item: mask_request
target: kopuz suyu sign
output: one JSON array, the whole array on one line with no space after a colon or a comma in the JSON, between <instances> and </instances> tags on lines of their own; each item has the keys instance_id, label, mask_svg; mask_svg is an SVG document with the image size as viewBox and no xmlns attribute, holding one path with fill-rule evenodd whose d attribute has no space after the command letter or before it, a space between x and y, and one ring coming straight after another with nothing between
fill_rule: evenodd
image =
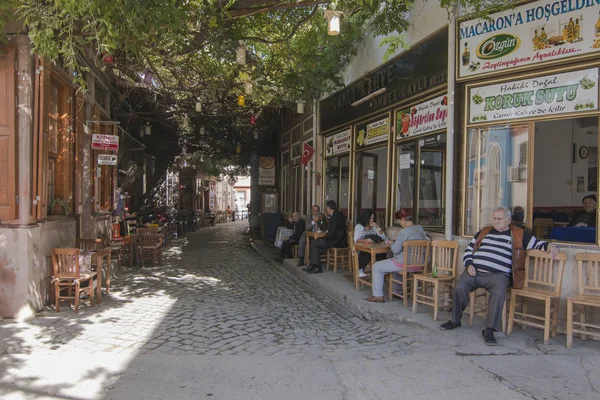
<instances>
[{"instance_id":1,"label":"kopuz suyu sign","mask_svg":"<svg viewBox=\"0 0 600 400\"><path fill-rule=\"evenodd\" d=\"M448 110L447 111L448 100L447 95L443 95L406 109L396 111L396 138L397 140L441 130L445 130L447 126L447 122Z\"/></svg>"},{"instance_id":2,"label":"kopuz suyu sign","mask_svg":"<svg viewBox=\"0 0 600 400\"><path fill-rule=\"evenodd\" d=\"M389 136L390 127L389 126L389 117L366 124L358 125L356 129L356 147L360 148L387 141Z\"/></svg>"},{"instance_id":3,"label":"kopuz suyu sign","mask_svg":"<svg viewBox=\"0 0 600 400\"><path fill-rule=\"evenodd\" d=\"M560 114L598 110L598 68L545 76L469 89L469 123L475 123L524 118L532 118Z\"/></svg>"},{"instance_id":4,"label":"kopuz suyu sign","mask_svg":"<svg viewBox=\"0 0 600 400\"><path fill-rule=\"evenodd\" d=\"M491 15L489 20L476 19L460 23L459 32L459 60L458 77L462 78L534 64L597 52L600 48L600 0L541 0Z\"/></svg>"},{"instance_id":5,"label":"kopuz suyu sign","mask_svg":"<svg viewBox=\"0 0 600 400\"><path fill-rule=\"evenodd\" d=\"M92 137L92 150L101 150L118 151L119 147L119 136L113 135L98 134L94 134Z\"/></svg>"}]
</instances>

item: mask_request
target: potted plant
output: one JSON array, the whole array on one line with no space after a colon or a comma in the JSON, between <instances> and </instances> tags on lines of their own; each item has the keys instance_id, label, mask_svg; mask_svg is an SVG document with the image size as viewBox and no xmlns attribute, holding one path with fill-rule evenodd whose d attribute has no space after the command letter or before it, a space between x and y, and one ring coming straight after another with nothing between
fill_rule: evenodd
<instances>
[{"instance_id":1,"label":"potted plant","mask_svg":"<svg viewBox=\"0 0 600 400\"><path fill-rule=\"evenodd\" d=\"M51 199L49 206L49 210L51 215L64 215L68 216L71 215L72 210L71 209L68 201L60 199L53 199L52 201Z\"/></svg>"}]
</instances>

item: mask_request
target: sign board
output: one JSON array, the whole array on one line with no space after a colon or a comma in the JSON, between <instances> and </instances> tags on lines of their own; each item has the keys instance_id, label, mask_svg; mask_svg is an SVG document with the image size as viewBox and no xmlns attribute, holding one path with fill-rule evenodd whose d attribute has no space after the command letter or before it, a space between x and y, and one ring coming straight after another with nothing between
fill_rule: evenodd
<instances>
[{"instance_id":1,"label":"sign board","mask_svg":"<svg viewBox=\"0 0 600 400\"><path fill-rule=\"evenodd\" d=\"M403 139L409 137L446 129L448 112L447 108L448 102L447 94L440 96L407 109L396 111L396 139Z\"/></svg>"},{"instance_id":2,"label":"sign board","mask_svg":"<svg viewBox=\"0 0 600 400\"><path fill-rule=\"evenodd\" d=\"M359 125L357 128L356 139L356 147L359 148L382 142L386 142L388 140L390 128L389 123L389 118L385 118L380 120L366 124Z\"/></svg>"},{"instance_id":3,"label":"sign board","mask_svg":"<svg viewBox=\"0 0 600 400\"><path fill-rule=\"evenodd\" d=\"M275 184L276 170L275 166L276 162L275 157L259 157L259 186L274 186Z\"/></svg>"},{"instance_id":4,"label":"sign board","mask_svg":"<svg viewBox=\"0 0 600 400\"><path fill-rule=\"evenodd\" d=\"M490 122L511 119L539 117L551 115L598 110L598 67L584 70L533 78L470 89L469 94L469 123Z\"/></svg>"},{"instance_id":5,"label":"sign board","mask_svg":"<svg viewBox=\"0 0 600 400\"><path fill-rule=\"evenodd\" d=\"M98 134L94 134L92 137L92 150L101 150L118 151L119 147L119 136L111 135Z\"/></svg>"},{"instance_id":6,"label":"sign board","mask_svg":"<svg viewBox=\"0 0 600 400\"><path fill-rule=\"evenodd\" d=\"M600 21L597 16L600 10L600 2L588 0L541 0L490 15L490 21L480 19L462 22L459 27L459 60L458 77L462 78L524 66L563 59L570 57L594 53L600 50Z\"/></svg>"},{"instance_id":7,"label":"sign board","mask_svg":"<svg viewBox=\"0 0 600 400\"><path fill-rule=\"evenodd\" d=\"M350 151L351 137L351 128L343 131L336 134L330 136L326 138L326 156L332 156L346 153Z\"/></svg>"},{"instance_id":8,"label":"sign board","mask_svg":"<svg viewBox=\"0 0 600 400\"><path fill-rule=\"evenodd\" d=\"M116 166L117 164L117 155L107 154L100 154L97 161L98 165L107 165Z\"/></svg>"}]
</instances>

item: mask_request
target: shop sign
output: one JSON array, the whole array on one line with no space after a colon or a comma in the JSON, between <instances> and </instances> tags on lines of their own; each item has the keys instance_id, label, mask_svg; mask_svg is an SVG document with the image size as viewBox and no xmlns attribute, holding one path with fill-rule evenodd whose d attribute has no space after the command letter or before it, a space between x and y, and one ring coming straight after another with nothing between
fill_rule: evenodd
<instances>
[{"instance_id":1,"label":"shop sign","mask_svg":"<svg viewBox=\"0 0 600 400\"><path fill-rule=\"evenodd\" d=\"M105 165L116 166L117 164L117 155L107 154L99 154L98 157L97 161L98 165Z\"/></svg>"},{"instance_id":2,"label":"shop sign","mask_svg":"<svg viewBox=\"0 0 600 400\"><path fill-rule=\"evenodd\" d=\"M448 99L447 95L443 95L403 110L396 111L396 138L397 140L441 130L446 129L448 112L447 107L448 103Z\"/></svg>"},{"instance_id":3,"label":"shop sign","mask_svg":"<svg viewBox=\"0 0 600 400\"><path fill-rule=\"evenodd\" d=\"M386 142L388 140L389 132L389 118L385 118L365 125L358 126L357 131L356 144L357 148L363 147L382 142Z\"/></svg>"},{"instance_id":4,"label":"shop sign","mask_svg":"<svg viewBox=\"0 0 600 400\"><path fill-rule=\"evenodd\" d=\"M259 186L275 186L275 179L276 173L275 164L276 162L275 157L259 157Z\"/></svg>"},{"instance_id":5,"label":"shop sign","mask_svg":"<svg viewBox=\"0 0 600 400\"><path fill-rule=\"evenodd\" d=\"M351 137L351 128L326 138L326 156L330 156L342 154L346 153L350 151Z\"/></svg>"},{"instance_id":6,"label":"shop sign","mask_svg":"<svg viewBox=\"0 0 600 400\"><path fill-rule=\"evenodd\" d=\"M489 122L511 119L540 117L560 114L598 110L598 68L584 70L533 78L511 82L469 89L469 123Z\"/></svg>"},{"instance_id":7,"label":"shop sign","mask_svg":"<svg viewBox=\"0 0 600 400\"><path fill-rule=\"evenodd\" d=\"M92 134L92 150L101 150L118 151L119 147L119 136L114 135L96 134Z\"/></svg>"},{"instance_id":8,"label":"shop sign","mask_svg":"<svg viewBox=\"0 0 600 400\"><path fill-rule=\"evenodd\" d=\"M600 19L595 19L600 10L600 2L593 0L541 0L491 15L489 20L480 19L462 22L459 28L460 51L458 73L461 78L518 67L593 53L600 49Z\"/></svg>"}]
</instances>

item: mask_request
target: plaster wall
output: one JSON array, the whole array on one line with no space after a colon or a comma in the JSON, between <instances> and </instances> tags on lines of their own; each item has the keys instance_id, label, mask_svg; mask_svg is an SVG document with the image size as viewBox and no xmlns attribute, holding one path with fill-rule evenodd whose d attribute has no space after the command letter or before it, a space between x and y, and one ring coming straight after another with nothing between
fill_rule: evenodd
<instances>
[{"instance_id":1,"label":"plaster wall","mask_svg":"<svg viewBox=\"0 0 600 400\"><path fill-rule=\"evenodd\" d=\"M75 247L76 243L75 235L76 229L76 221L72 218L62 218L57 220L43 222L28 227L0 228L0 316L7 318L26 319L42 309L48 302L50 298L49 294L52 269L50 257L52 248L63 247Z\"/></svg>"}]
</instances>

